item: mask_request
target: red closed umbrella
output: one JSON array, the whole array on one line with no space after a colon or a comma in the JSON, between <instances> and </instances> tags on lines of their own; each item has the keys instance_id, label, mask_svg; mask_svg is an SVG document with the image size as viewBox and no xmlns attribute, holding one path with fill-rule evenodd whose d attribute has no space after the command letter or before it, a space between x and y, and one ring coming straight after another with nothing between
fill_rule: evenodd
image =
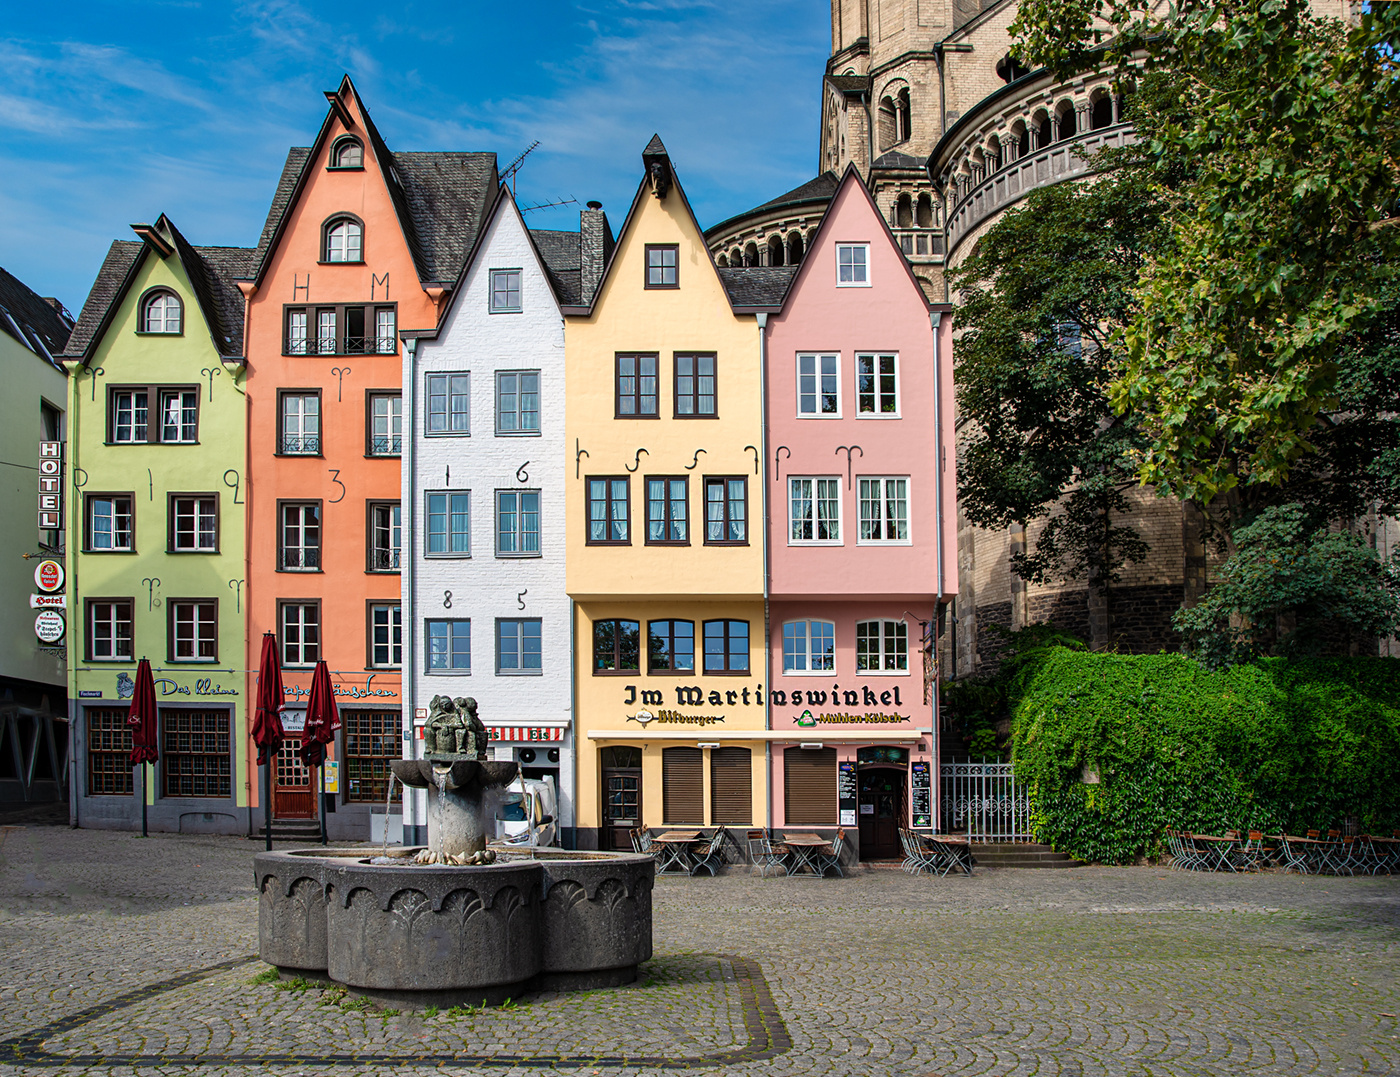
<instances>
[{"instance_id":1,"label":"red closed umbrella","mask_svg":"<svg viewBox=\"0 0 1400 1077\"><path fill-rule=\"evenodd\" d=\"M319 660L315 668L311 683L304 725L301 735L299 754L308 767L319 768L321 779L321 792L324 799L324 763L327 754L326 746L334 742L335 735L341 726L328 667L324 660ZM322 845L327 844L325 807L324 803L317 806L321 824Z\"/></svg>"},{"instance_id":2,"label":"red closed umbrella","mask_svg":"<svg viewBox=\"0 0 1400 1077\"><path fill-rule=\"evenodd\" d=\"M153 676L149 660L143 657L138 663L132 699L127 720L132 739L130 761L133 766L159 761L157 708ZM142 822L142 836L147 836L147 815L146 772L143 765L141 790Z\"/></svg>"},{"instance_id":3,"label":"red closed umbrella","mask_svg":"<svg viewBox=\"0 0 1400 1077\"><path fill-rule=\"evenodd\" d=\"M266 632L264 636L259 670L255 712L251 734L259 749L257 759L258 765L264 765L264 793L266 848L271 850L271 771L285 735L280 715L286 704L276 637L272 632Z\"/></svg>"}]
</instances>

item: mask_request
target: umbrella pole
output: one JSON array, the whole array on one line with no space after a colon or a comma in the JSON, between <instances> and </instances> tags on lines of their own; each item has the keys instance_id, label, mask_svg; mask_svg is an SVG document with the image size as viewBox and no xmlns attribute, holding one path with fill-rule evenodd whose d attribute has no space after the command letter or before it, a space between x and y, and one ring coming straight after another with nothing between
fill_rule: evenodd
<instances>
[{"instance_id":1,"label":"umbrella pole","mask_svg":"<svg viewBox=\"0 0 1400 1077\"><path fill-rule=\"evenodd\" d=\"M142 778L141 793L142 823L142 838L148 837L148 833L147 774L148 765L144 761L141 765Z\"/></svg>"},{"instance_id":2,"label":"umbrella pole","mask_svg":"<svg viewBox=\"0 0 1400 1077\"><path fill-rule=\"evenodd\" d=\"M328 843L325 804L325 761L323 760L319 768L320 786L320 802L318 806L318 813L320 818L321 844L325 847Z\"/></svg>"},{"instance_id":3,"label":"umbrella pole","mask_svg":"<svg viewBox=\"0 0 1400 1077\"><path fill-rule=\"evenodd\" d=\"M264 765L264 803L266 848L267 852L272 850L271 819L271 783L272 753L270 747L267 753L267 761Z\"/></svg>"}]
</instances>

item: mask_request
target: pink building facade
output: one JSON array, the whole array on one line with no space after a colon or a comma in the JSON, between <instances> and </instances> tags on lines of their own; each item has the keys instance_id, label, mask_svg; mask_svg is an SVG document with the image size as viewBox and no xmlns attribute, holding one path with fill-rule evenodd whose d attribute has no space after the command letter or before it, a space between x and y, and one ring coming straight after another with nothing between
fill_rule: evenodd
<instances>
[{"instance_id":1,"label":"pink building facade","mask_svg":"<svg viewBox=\"0 0 1400 1077\"><path fill-rule=\"evenodd\" d=\"M900 856L898 829L938 827L937 640L942 605L957 593L951 321L947 307L929 304L857 172L848 169L778 312L767 327L767 410L768 414L771 775L773 826L788 829L842 827L864 860Z\"/></svg>"}]
</instances>

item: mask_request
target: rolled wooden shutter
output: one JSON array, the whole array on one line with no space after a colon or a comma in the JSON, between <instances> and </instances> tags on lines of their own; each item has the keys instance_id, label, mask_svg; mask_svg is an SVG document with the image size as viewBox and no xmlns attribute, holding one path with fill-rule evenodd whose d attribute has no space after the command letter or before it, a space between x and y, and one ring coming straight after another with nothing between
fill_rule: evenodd
<instances>
[{"instance_id":1,"label":"rolled wooden shutter","mask_svg":"<svg viewBox=\"0 0 1400 1077\"><path fill-rule=\"evenodd\" d=\"M703 753L701 749L689 747L670 747L662 751L663 775L663 822L668 825L683 824L704 825L703 790Z\"/></svg>"},{"instance_id":2,"label":"rolled wooden shutter","mask_svg":"<svg viewBox=\"0 0 1400 1077\"><path fill-rule=\"evenodd\" d=\"M752 804L751 749L738 747L711 749L711 808L713 825L750 825L752 821Z\"/></svg>"},{"instance_id":3,"label":"rolled wooden shutter","mask_svg":"<svg viewBox=\"0 0 1400 1077\"><path fill-rule=\"evenodd\" d=\"M837 774L837 758L835 748L810 749L789 748L784 751L785 800L785 822L794 825L835 825L838 818Z\"/></svg>"}]
</instances>

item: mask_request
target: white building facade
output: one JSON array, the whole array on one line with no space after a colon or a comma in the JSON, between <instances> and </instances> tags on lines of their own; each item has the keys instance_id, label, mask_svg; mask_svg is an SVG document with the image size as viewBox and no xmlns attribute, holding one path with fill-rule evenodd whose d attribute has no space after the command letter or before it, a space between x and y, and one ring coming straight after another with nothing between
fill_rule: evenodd
<instances>
[{"instance_id":1,"label":"white building facade","mask_svg":"<svg viewBox=\"0 0 1400 1077\"><path fill-rule=\"evenodd\" d=\"M406 757L422 755L421 730L435 696L475 699L497 760L517 760L525 777L551 777L558 792L561 839L572 845L574 789L570 604L565 587L564 325L554 281L509 192L503 187L436 332L405 333L404 416L412 425L403 470L403 611ZM405 802L405 841L426 840L426 797L419 789Z\"/></svg>"}]
</instances>

